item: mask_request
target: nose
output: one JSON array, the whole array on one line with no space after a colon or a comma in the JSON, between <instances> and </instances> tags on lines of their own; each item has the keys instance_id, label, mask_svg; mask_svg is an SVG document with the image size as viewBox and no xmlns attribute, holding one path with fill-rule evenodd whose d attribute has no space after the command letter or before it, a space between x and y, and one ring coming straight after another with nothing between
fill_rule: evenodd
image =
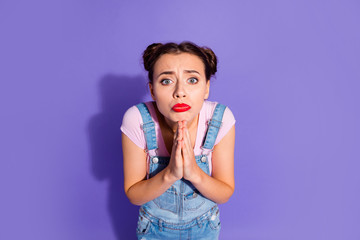
<instances>
[{"instance_id":1,"label":"nose","mask_svg":"<svg viewBox=\"0 0 360 240\"><path fill-rule=\"evenodd\" d=\"M186 92L184 88L184 86L182 86L182 83L177 82L176 87L174 93L174 98L182 98L186 97Z\"/></svg>"}]
</instances>

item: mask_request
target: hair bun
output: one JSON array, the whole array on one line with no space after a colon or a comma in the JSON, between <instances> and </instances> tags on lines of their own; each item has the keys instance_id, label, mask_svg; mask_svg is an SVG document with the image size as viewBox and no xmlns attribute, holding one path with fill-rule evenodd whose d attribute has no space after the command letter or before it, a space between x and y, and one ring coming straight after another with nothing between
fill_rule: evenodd
<instances>
[{"instance_id":1,"label":"hair bun","mask_svg":"<svg viewBox=\"0 0 360 240\"><path fill-rule=\"evenodd\" d=\"M217 72L217 58L215 54L210 48L204 47L202 49L206 56L206 59L210 67L210 74L213 75Z\"/></svg>"},{"instance_id":2,"label":"hair bun","mask_svg":"<svg viewBox=\"0 0 360 240\"><path fill-rule=\"evenodd\" d=\"M152 58L154 57L154 53L164 44L158 43L154 43L150 45L149 45L143 53L143 61L145 70L150 71L152 69L152 65L153 63Z\"/></svg>"}]
</instances>

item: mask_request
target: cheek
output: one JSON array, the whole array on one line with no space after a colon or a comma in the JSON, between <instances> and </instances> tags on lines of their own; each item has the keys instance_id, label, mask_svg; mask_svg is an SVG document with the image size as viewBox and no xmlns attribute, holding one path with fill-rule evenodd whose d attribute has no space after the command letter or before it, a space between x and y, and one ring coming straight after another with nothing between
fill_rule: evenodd
<instances>
[{"instance_id":1,"label":"cheek","mask_svg":"<svg viewBox=\"0 0 360 240\"><path fill-rule=\"evenodd\" d=\"M170 101L169 96L169 94L167 92L161 91L159 91L154 94L156 99L156 103L157 101L158 103L163 105L169 102Z\"/></svg>"},{"instance_id":2,"label":"cheek","mask_svg":"<svg viewBox=\"0 0 360 240\"><path fill-rule=\"evenodd\" d=\"M157 105L159 111L163 114L164 114L164 111L168 111L169 106L169 102L171 102L171 99L164 93L160 93L158 92L155 96L156 105Z\"/></svg>"},{"instance_id":3,"label":"cheek","mask_svg":"<svg viewBox=\"0 0 360 240\"><path fill-rule=\"evenodd\" d=\"M202 88L200 89L198 89L192 92L191 95L195 97L197 99L202 99L202 100L206 97L206 93L207 93L206 89Z\"/></svg>"},{"instance_id":4,"label":"cheek","mask_svg":"<svg viewBox=\"0 0 360 240\"><path fill-rule=\"evenodd\" d=\"M156 87L154 87L153 90L153 99L154 97L157 102L158 100L164 98L164 94L165 96L166 94L163 90L163 89Z\"/></svg>"}]
</instances>

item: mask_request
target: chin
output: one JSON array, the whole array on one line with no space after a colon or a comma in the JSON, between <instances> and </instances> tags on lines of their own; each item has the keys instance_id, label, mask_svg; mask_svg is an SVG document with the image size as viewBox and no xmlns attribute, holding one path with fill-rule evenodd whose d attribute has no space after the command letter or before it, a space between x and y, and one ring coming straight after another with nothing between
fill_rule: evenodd
<instances>
[{"instance_id":1,"label":"chin","mask_svg":"<svg viewBox=\"0 0 360 240\"><path fill-rule=\"evenodd\" d=\"M170 114L168 117L168 119L174 122L184 121L183 120L189 121L190 119L189 115L184 113L175 113L177 112Z\"/></svg>"}]
</instances>

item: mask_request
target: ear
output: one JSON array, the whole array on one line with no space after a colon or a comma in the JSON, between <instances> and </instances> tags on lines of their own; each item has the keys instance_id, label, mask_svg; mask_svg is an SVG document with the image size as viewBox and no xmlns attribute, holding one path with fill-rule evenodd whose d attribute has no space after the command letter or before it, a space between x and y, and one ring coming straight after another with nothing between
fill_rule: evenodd
<instances>
[{"instance_id":1,"label":"ear","mask_svg":"<svg viewBox=\"0 0 360 240\"><path fill-rule=\"evenodd\" d=\"M154 91L152 83L149 82L148 84L152 99L155 101L156 101L154 93Z\"/></svg>"},{"instance_id":2,"label":"ear","mask_svg":"<svg viewBox=\"0 0 360 240\"><path fill-rule=\"evenodd\" d=\"M206 90L204 98L206 101L208 99L210 90L210 81L209 79L206 83Z\"/></svg>"}]
</instances>

